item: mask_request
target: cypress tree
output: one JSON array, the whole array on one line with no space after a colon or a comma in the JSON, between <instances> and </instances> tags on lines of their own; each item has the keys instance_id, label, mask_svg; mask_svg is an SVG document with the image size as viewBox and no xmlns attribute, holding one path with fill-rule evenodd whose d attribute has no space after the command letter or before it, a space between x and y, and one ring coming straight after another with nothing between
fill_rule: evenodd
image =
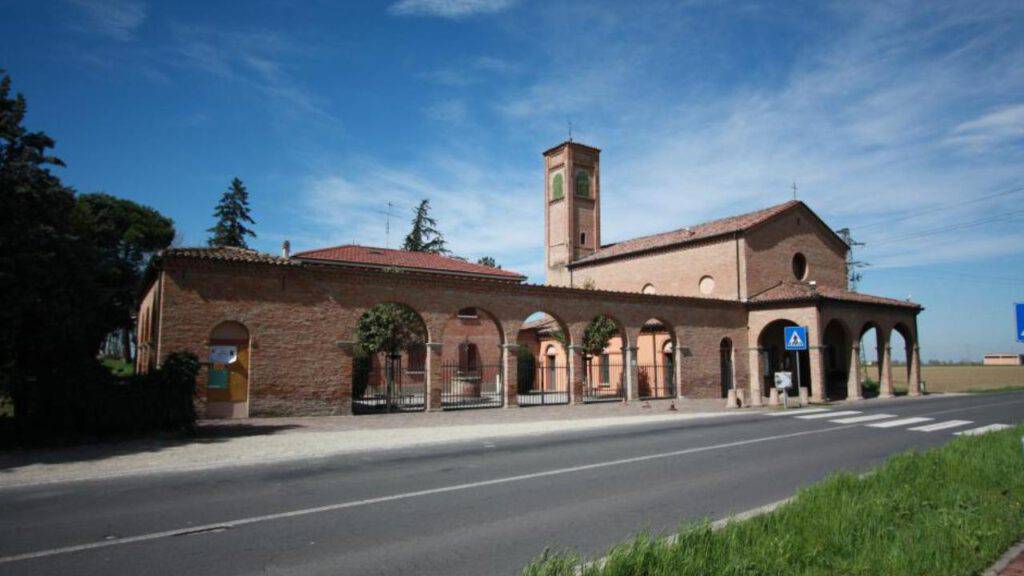
<instances>
[{"instance_id":1,"label":"cypress tree","mask_svg":"<svg viewBox=\"0 0 1024 576\"><path fill-rule=\"evenodd\" d=\"M429 216L430 205L429 200L424 199L417 208L412 223L412 229L404 241L403 249L416 252L426 252L438 254L448 254L443 236L436 228L437 224L436 220Z\"/></svg>"}]
</instances>

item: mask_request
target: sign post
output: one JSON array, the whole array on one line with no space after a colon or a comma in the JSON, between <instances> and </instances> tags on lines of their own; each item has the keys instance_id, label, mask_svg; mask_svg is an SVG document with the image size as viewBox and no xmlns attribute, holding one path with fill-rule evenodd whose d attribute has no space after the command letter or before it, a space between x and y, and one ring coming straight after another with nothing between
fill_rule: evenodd
<instances>
[{"instance_id":1,"label":"sign post","mask_svg":"<svg viewBox=\"0 0 1024 576\"><path fill-rule=\"evenodd\" d=\"M1015 303L1016 317L1016 323L1017 341L1024 343L1024 303Z\"/></svg>"},{"instance_id":2,"label":"sign post","mask_svg":"<svg viewBox=\"0 0 1024 576\"><path fill-rule=\"evenodd\" d=\"M788 351L797 351L796 358L796 372L797 390L800 390L801 384L800 351L808 350L807 327L803 326L789 326L784 328L785 349Z\"/></svg>"}]
</instances>

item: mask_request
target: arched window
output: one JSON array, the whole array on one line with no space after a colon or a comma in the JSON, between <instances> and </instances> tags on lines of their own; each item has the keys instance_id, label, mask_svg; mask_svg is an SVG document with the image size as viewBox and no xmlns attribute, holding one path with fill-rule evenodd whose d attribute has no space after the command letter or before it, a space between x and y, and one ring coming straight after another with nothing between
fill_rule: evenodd
<instances>
[{"instance_id":1,"label":"arched window","mask_svg":"<svg viewBox=\"0 0 1024 576\"><path fill-rule=\"evenodd\" d=\"M562 174L559 172L554 175L551 186L551 200L561 200L564 196L564 186Z\"/></svg>"},{"instance_id":2,"label":"arched window","mask_svg":"<svg viewBox=\"0 0 1024 576\"><path fill-rule=\"evenodd\" d=\"M575 179L575 193L577 197L590 198L590 177L586 170L580 170L576 172Z\"/></svg>"}]
</instances>

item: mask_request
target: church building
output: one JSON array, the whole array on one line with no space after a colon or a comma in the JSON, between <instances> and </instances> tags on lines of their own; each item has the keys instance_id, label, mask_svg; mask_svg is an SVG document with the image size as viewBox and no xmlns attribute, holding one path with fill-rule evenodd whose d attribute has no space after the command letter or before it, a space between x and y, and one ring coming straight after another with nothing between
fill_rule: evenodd
<instances>
[{"instance_id":1,"label":"church building","mask_svg":"<svg viewBox=\"0 0 1024 576\"><path fill-rule=\"evenodd\" d=\"M786 374L814 402L862 399L865 395L920 394L919 304L850 291L847 286L849 246L803 202L795 200L738 215L610 244L601 244L600 149L569 141L543 152L546 283L526 284L523 275L446 256L350 245L274 255L236 248L174 248L154 257L138 318L138 368L145 371L176 350L192 351L207 363L200 380L200 408L208 418L292 414L352 414L422 410L443 410L721 397L744 407L777 402L776 373ZM404 311L415 325L399 351L366 351L358 340L358 323L381 305ZM877 348L877 374L862 374L861 340L872 330ZM807 349L787 352L782 336L789 326L806 326ZM901 341L904 361L894 378L893 341Z\"/></svg>"}]
</instances>

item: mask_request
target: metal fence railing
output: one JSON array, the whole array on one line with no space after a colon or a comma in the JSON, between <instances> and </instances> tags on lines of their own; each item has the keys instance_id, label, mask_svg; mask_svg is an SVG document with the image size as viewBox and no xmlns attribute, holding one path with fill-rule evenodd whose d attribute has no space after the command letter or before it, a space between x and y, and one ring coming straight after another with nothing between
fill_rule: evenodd
<instances>
[{"instance_id":1,"label":"metal fence railing","mask_svg":"<svg viewBox=\"0 0 1024 576\"><path fill-rule=\"evenodd\" d=\"M395 412L423 411L426 406L426 373L422 366L409 366L406 357L399 356L385 359L371 357L361 358L354 364L353 385L353 414L367 414Z\"/></svg>"},{"instance_id":2,"label":"metal fence railing","mask_svg":"<svg viewBox=\"0 0 1024 576\"><path fill-rule=\"evenodd\" d=\"M605 362L600 358L592 358L585 361L583 401L587 403L609 401L625 400L625 373L624 366L620 363Z\"/></svg>"},{"instance_id":3,"label":"metal fence railing","mask_svg":"<svg viewBox=\"0 0 1024 576\"><path fill-rule=\"evenodd\" d=\"M650 365L638 365L638 371L637 394L640 399L656 399L673 398L675 394L675 384L674 367L670 364L652 364Z\"/></svg>"},{"instance_id":4,"label":"metal fence railing","mask_svg":"<svg viewBox=\"0 0 1024 576\"><path fill-rule=\"evenodd\" d=\"M565 404L569 403L568 374L568 369L565 365L551 364L544 364L519 375L519 379L517 391L517 402L519 406L532 406Z\"/></svg>"},{"instance_id":5,"label":"metal fence railing","mask_svg":"<svg viewBox=\"0 0 1024 576\"><path fill-rule=\"evenodd\" d=\"M502 385L503 374L502 365L484 365L468 367L457 364L447 364L442 367L442 409L495 408L502 406Z\"/></svg>"}]
</instances>

